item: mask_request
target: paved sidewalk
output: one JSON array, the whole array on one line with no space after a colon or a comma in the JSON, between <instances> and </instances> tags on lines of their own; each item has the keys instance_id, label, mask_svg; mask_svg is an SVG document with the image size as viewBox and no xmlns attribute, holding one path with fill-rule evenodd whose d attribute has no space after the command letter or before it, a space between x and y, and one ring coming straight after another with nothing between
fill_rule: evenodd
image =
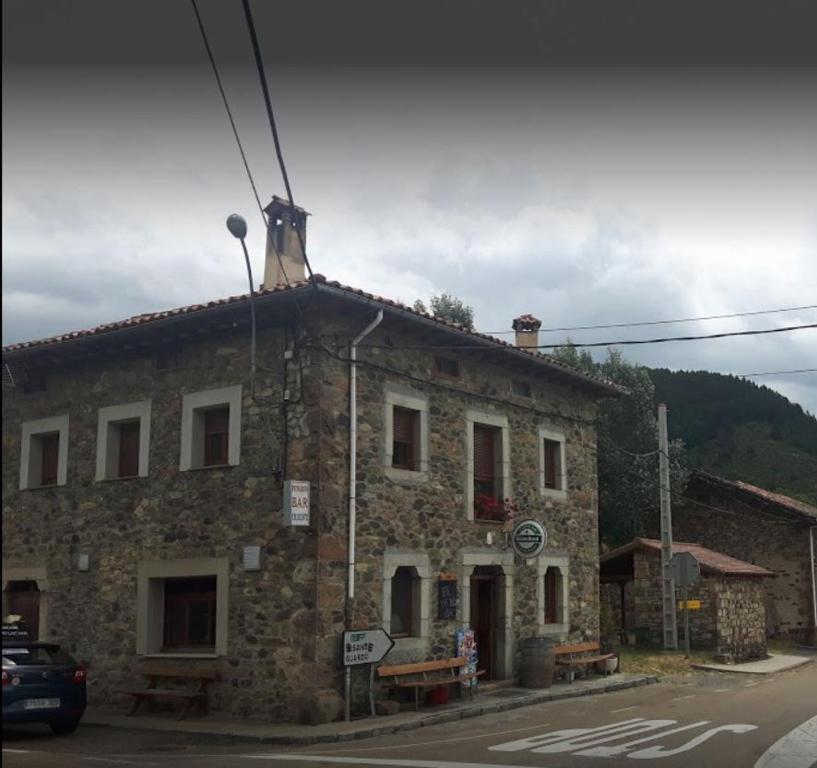
<instances>
[{"instance_id":1,"label":"paved sidewalk","mask_svg":"<svg viewBox=\"0 0 817 768\"><path fill-rule=\"evenodd\" d=\"M757 661L737 664L692 664L691 666L696 669L724 672L758 674L765 675L789 670L810 663L815 659L815 655L796 655L770 654L769 658Z\"/></svg>"},{"instance_id":2,"label":"paved sidewalk","mask_svg":"<svg viewBox=\"0 0 817 768\"><path fill-rule=\"evenodd\" d=\"M191 717L179 722L171 712L144 716L126 716L121 709L89 707L82 724L127 729L139 729L175 733L196 734L202 741L221 742L251 741L269 744L300 745L346 741L375 737L518 708L540 703L622 690L658 682L655 676L617 674L612 676L578 680L571 684L560 683L546 690L531 690L519 688L503 688L479 694L472 700L456 700L448 704L418 711L405 711L395 715L371 717L345 722L335 722L316 726L293 724L280 724L225 717Z\"/></svg>"}]
</instances>

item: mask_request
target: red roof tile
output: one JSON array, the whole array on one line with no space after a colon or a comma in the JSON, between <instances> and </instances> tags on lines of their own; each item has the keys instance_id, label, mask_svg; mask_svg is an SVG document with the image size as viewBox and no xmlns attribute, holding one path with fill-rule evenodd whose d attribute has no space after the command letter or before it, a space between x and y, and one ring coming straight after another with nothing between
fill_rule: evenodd
<instances>
[{"instance_id":1,"label":"red roof tile","mask_svg":"<svg viewBox=\"0 0 817 768\"><path fill-rule=\"evenodd\" d=\"M720 575L737 576L776 576L773 572L759 566L736 559L694 543L673 542L673 552L689 552L699 561L702 571ZM606 562L638 549L652 551L660 555L661 544L659 540L637 538L628 544L611 551L601 557L601 562Z\"/></svg>"},{"instance_id":2,"label":"red roof tile","mask_svg":"<svg viewBox=\"0 0 817 768\"><path fill-rule=\"evenodd\" d=\"M529 357L553 369L613 394L626 394L626 389L609 381L586 374L547 355L521 348L492 336L468 330L461 325L437 318L428 313L421 312L395 301L332 281L327 281L323 275L315 274L314 288L342 295L351 294L411 316L421 317L447 329ZM145 313L122 320L97 326L90 329L71 332L47 338L11 344L2 348L3 355L12 354L37 348L68 343L77 340L144 325L181 315L190 315L227 305L248 301L250 294L241 294L198 304L151 313ZM311 281L302 281L284 286L258 290L254 296L261 298L309 288Z\"/></svg>"},{"instance_id":3,"label":"red roof tile","mask_svg":"<svg viewBox=\"0 0 817 768\"><path fill-rule=\"evenodd\" d=\"M817 519L817 507L793 498L766 490L742 481L734 481L719 477L703 471L694 471L694 478L725 488L744 492L755 496L762 500L767 501L794 512Z\"/></svg>"}]
</instances>

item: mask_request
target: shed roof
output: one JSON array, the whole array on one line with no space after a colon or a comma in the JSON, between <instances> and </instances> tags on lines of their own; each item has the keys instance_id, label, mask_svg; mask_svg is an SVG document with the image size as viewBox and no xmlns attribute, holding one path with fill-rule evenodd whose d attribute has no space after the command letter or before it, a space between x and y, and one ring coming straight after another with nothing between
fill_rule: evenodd
<instances>
[{"instance_id":1,"label":"shed roof","mask_svg":"<svg viewBox=\"0 0 817 768\"><path fill-rule=\"evenodd\" d=\"M699 561L702 571L718 575L746 577L759 577L776 576L773 572L759 566L745 562L695 543L673 542L673 552L687 552L691 554ZM637 537L631 542L605 554L600 559L601 563L608 563L638 550L661 554L661 542L657 540Z\"/></svg>"}]
</instances>

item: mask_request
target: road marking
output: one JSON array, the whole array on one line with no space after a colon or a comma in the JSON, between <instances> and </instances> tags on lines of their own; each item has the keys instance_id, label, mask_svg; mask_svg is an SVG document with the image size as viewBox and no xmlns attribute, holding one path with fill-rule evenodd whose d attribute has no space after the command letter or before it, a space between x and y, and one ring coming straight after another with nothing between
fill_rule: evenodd
<instances>
[{"instance_id":1,"label":"road marking","mask_svg":"<svg viewBox=\"0 0 817 768\"><path fill-rule=\"evenodd\" d=\"M574 754L580 756L603 757L609 757L625 753L632 747L662 738L671 735L709 724L710 721L700 721L689 725L676 728L654 735L642 738L619 745L610 747L598 746L588 750L583 750Z\"/></svg>"},{"instance_id":2,"label":"road marking","mask_svg":"<svg viewBox=\"0 0 817 768\"><path fill-rule=\"evenodd\" d=\"M275 761L292 761L322 763L332 763L357 765L394 766L400 768L519 768L519 765L478 763L468 762L455 762L431 760L394 759L382 758L334 757L316 755L286 754L279 754L257 755L247 754L238 756L247 759L255 759Z\"/></svg>"},{"instance_id":3,"label":"road marking","mask_svg":"<svg viewBox=\"0 0 817 768\"><path fill-rule=\"evenodd\" d=\"M755 682L748 682L744 684L744 687L752 687L757 685L759 683Z\"/></svg>"},{"instance_id":4,"label":"road marking","mask_svg":"<svg viewBox=\"0 0 817 768\"><path fill-rule=\"evenodd\" d=\"M682 701L690 699L695 697L697 695L695 694L688 694L690 695L686 695L673 698L672 701Z\"/></svg>"},{"instance_id":5,"label":"road marking","mask_svg":"<svg viewBox=\"0 0 817 768\"><path fill-rule=\"evenodd\" d=\"M623 712L628 711L635 709L636 709L641 705L635 705L631 706L618 709L610 710L611 714Z\"/></svg>"},{"instance_id":6,"label":"road marking","mask_svg":"<svg viewBox=\"0 0 817 768\"><path fill-rule=\"evenodd\" d=\"M418 742L412 741L408 744L403 743L396 745L361 748L353 748L337 749L315 752L322 754L339 754L349 752L357 753L364 751L377 751L395 749L405 749L407 746L413 749L449 743L454 743L464 741L471 741L533 730L550 725L548 722L535 725L485 734L472 734L465 736L434 740L423 742Z\"/></svg>"},{"instance_id":7,"label":"road marking","mask_svg":"<svg viewBox=\"0 0 817 768\"><path fill-rule=\"evenodd\" d=\"M785 735L771 746L755 763L754 768L809 768L817 758L817 715L797 727Z\"/></svg>"},{"instance_id":8,"label":"road marking","mask_svg":"<svg viewBox=\"0 0 817 768\"><path fill-rule=\"evenodd\" d=\"M159 763L147 761L138 761L105 757L91 756L79 755L78 756L87 761L102 762L108 764L122 764L131 765L154 766L160 765Z\"/></svg>"},{"instance_id":9,"label":"road marking","mask_svg":"<svg viewBox=\"0 0 817 768\"><path fill-rule=\"evenodd\" d=\"M721 688L719 689L715 689L714 692L717 693L729 692L732 689L726 688Z\"/></svg>"},{"instance_id":10,"label":"road marking","mask_svg":"<svg viewBox=\"0 0 817 768\"><path fill-rule=\"evenodd\" d=\"M3 753L20 754L27 754L32 752L30 750L16 749L8 748L3 748L2 751Z\"/></svg>"}]
</instances>

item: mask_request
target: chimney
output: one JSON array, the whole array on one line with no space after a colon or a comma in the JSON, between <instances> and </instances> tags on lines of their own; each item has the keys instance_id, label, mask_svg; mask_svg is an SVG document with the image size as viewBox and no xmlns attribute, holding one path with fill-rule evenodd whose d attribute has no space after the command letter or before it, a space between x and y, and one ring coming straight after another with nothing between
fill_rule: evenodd
<instances>
[{"instance_id":1,"label":"chimney","mask_svg":"<svg viewBox=\"0 0 817 768\"><path fill-rule=\"evenodd\" d=\"M288 201L274 195L272 201L264 210L268 217L268 224L264 279L261 288L268 289L291 283L301 282L305 280L305 264L296 228L300 228L305 248L306 242L306 217L310 214L298 206L293 208Z\"/></svg>"},{"instance_id":2,"label":"chimney","mask_svg":"<svg viewBox=\"0 0 817 768\"><path fill-rule=\"evenodd\" d=\"M525 314L513 320L512 324L512 328L516 333L516 346L520 348L536 351L539 343L538 332L541 325L541 321L530 314Z\"/></svg>"}]
</instances>

